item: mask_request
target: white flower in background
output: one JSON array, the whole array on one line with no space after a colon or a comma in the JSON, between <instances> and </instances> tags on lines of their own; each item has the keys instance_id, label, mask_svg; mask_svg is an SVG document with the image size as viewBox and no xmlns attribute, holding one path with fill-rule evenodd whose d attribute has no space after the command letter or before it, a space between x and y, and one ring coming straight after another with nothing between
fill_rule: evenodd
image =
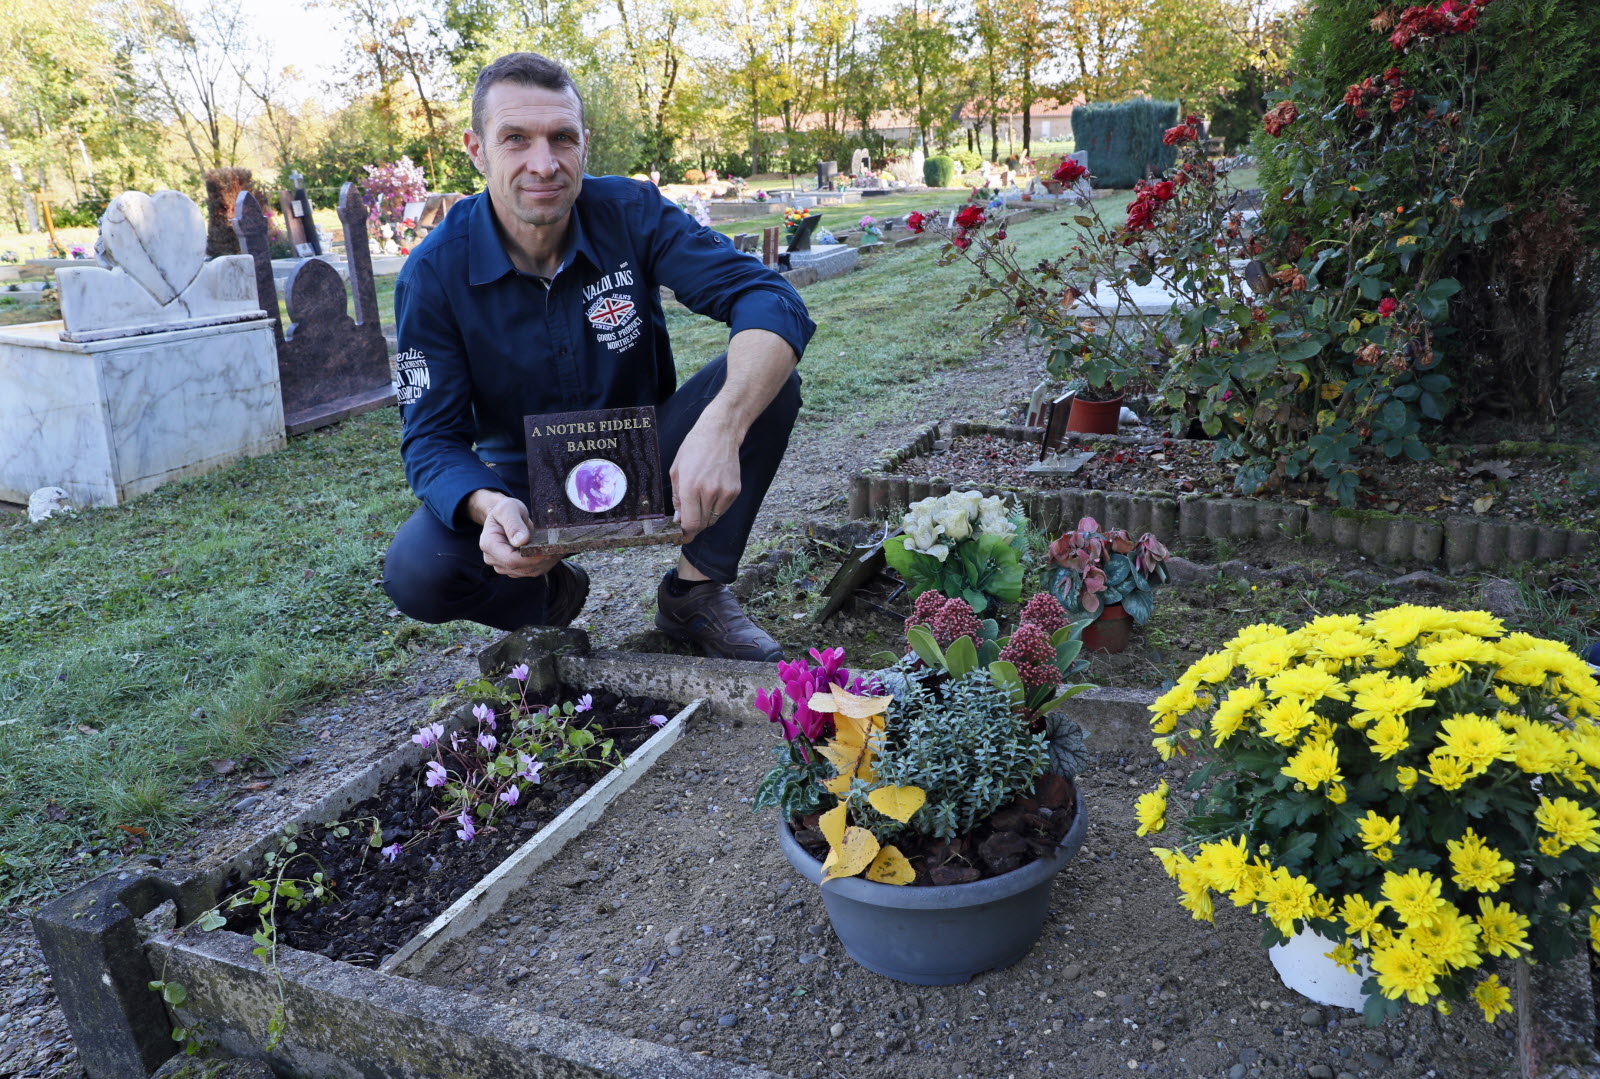
<instances>
[{"instance_id":1,"label":"white flower in background","mask_svg":"<svg viewBox=\"0 0 1600 1079\"><path fill-rule=\"evenodd\" d=\"M938 516L938 522L946 538L953 541L959 541L971 535L972 518L965 505L958 504L946 507Z\"/></svg>"},{"instance_id":2,"label":"white flower in background","mask_svg":"<svg viewBox=\"0 0 1600 1079\"><path fill-rule=\"evenodd\" d=\"M934 546L939 535L939 528L932 520L925 517L913 517L908 515L902 527L906 537L909 549L926 553Z\"/></svg>"},{"instance_id":3,"label":"white flower in background","mask_svg":"<svg viewBox=\"0 0 1600 1079\"><path fill-rule=\"evenodd\" d=\"M1006 536L1015 535L1016 525L1009 519L1005 500L998 496L992 496L981 500L979 512L979 528L982 533Z\"/></svg>"}]
</instances>

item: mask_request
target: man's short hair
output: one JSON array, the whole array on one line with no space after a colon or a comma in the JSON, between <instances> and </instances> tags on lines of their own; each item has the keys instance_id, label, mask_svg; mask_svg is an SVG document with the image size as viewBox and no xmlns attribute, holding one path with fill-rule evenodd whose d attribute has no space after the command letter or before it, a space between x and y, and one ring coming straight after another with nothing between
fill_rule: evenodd
<instances>
[{"instance_id":1,"label":"man's short hair","mask_svg":"<svg viewBox=\"0 0 1600 1079\"><path fill-rule=\"evenodd\" d=\"M584 122L584 106L580 90L569 72L562 64L532 52L517 52L500 57L482 69L477 78L472 96L471 113L472 129L482 137L487 93L493 85L503 82L558 91L570 91L578 101L580 125Z\"/></svg>"}]
</instances>

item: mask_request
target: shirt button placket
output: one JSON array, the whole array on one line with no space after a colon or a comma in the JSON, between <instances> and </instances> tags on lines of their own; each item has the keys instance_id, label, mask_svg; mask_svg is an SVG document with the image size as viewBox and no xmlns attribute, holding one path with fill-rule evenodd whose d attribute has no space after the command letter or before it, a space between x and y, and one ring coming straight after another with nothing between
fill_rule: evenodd
<instances>
[{"instance_id":1,"label":"shirt button placket","mask_svg":"<svg viewBox=\"0 0 1600 1079\"><path fill-rule=\"evenodd\" d=\"M574 336L577 320L582 318L581 310L575 313L568 290L563 285L563 278L559 275L546 286L546 316L547 338L553 361L553 373L558 377L560 397L566 410L577 410L590 407L584 396L578 365L579 342Z\"/></svg>"}]
</instances>

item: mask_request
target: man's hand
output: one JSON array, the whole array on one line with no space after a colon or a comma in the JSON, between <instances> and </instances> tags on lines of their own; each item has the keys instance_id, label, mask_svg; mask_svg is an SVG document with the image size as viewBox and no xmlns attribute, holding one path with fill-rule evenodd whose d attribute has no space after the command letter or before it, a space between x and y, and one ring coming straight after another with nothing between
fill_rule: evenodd
<instances>
[{"instance_id":1,"label":"man's hand","mask_svg":"<svg viewBox=\"0 0 1600 1079\"><path fill-rule=\"evenodd\" d=\"M543 575L560 561L560 556L527 557L520 554L517 549L527 543L533 528L526 506L521 502L499 491L480 489L469 497L467 509L470 517L482 526L479 544L485 562L500 574L512 577L535 577Z\"/></svg>"},{"instance_id":2,"label":"man's hand","mask_svg":"<svg viewBox=\"0 0 1600 1079\"><path fill-rule=\"evenodd\" d=\"M741 489L738 452L743 432L735 434L721 417L714 401L686 436L671 466L670 475L675 515L689 540L710 526L733 504Z\"/></svg>"}]
</instances>

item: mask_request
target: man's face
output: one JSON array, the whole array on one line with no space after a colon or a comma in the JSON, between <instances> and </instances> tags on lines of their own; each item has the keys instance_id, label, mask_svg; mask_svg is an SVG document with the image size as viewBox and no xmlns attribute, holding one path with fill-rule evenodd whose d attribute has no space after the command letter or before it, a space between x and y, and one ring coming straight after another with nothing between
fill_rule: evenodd
<instances>
[{"instance_id":1,"label":"man's face","mask_svg":"<svg viewBox=\"0 0 1600 1079\"><path fill-rule=\"evenodd\" d=\"M485 177L491 199L497 209L532 227L558 225L565 221L580 190L586 158L586 141L578 99L568 91L500 82L489 88L485 101L483 132L467 131L464 142L471 159Z\"/></svg>"}]
</instances>

